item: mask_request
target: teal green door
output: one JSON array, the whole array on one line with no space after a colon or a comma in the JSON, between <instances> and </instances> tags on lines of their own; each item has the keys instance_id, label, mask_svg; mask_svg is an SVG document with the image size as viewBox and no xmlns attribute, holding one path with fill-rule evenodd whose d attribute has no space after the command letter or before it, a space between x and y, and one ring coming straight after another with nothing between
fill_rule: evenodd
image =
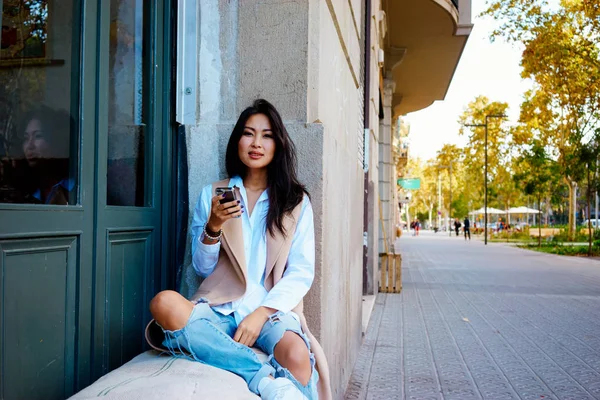
<instances>
[{"instance_id":1,"label":"teal green door","mask_svg":"<svg viewBox=\"0 0 600 400\"><path fill-rule=\"evenodd\" d=\"M160 264L161 251L162 171L162 148L163 132L158 128L163 126L162 69L160 60L163 35L159 34L163 26L159 17L162 13L162 1L132 0L101 1L99 64L98 128L103 140L98 145L98 179L105 191L96 197L97 216L95 229L97 250L95 284L95 326L103 326L94 332L95 354L103 360L96 364L96 375L114 369L141 352L144 346L143 328L150 318L148 304L160 276L160 269L153 267Z\"/></svg>"},{"instance_id":2,"label":"teal green door","mask_svg":"<svg viewBox=\"0 0 600 400\"><path fill-rule=\"evenodd\" d=\"M144 350L143 329L150 317L147 305L154 293L164 286L167 246L164 223L169 208L169 124L167 111L169 76L163 44L170 22L164 12L169 0L0 0L2 20L0 63L0 399L64 399L107 372L121 365Z\"/></svg>"}]
</instances>

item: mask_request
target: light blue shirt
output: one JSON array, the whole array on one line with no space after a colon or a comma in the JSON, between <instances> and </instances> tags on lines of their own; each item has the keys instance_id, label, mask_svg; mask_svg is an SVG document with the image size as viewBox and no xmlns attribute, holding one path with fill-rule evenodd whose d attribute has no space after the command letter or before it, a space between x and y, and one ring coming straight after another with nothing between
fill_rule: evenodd
<instances>
[{"instance_id":1,"label":"light blue shirt","mask_svg":"<svg viewBox=\"0 0 600 400\"><path fill-rule=\"evenodd\" d=\"M74 189L75 183L74 179L70 178L68 179L64 179L60 181L60 182L53 186L50 192L46 198L46 204L50 203L49 202L56 193L59 187L63 187L65 189L70 192ZM41 191L42 190L38 189L31 195L41 202Z\"/></svg>"},{"instance_id":2,"label":"light blue shirt","mask_svg":"<svg viewBox=\"0 0 600 400\"><path fill-rule=\"evenodd\" d=\"M264 306L288 313L299 303L309 290L314 278L314 269L315 249L313 212L308 196L304 196L300 215L289 254L286 269L281 280L268 292L264 286L267 252L266 231L266 218L269 207L268 189L264 191L259 197L250 216L247 211L248 207L247 194L241 178L236 176L230 179L229 187L239 186L245 213L241 215L244 243L245 258L247 265L247 287L245 295L241 298L232 302L213 307L214 310L226 315L233 313L238 324L247 316L259 307ZM202 243L204 226L210 215L212 192L212 185L207 185L202 190L194 212L191 228L193 267L198 275L205 278L214 271L219 257L220 243L209 245Z\"/></svg>"}]
</instances>

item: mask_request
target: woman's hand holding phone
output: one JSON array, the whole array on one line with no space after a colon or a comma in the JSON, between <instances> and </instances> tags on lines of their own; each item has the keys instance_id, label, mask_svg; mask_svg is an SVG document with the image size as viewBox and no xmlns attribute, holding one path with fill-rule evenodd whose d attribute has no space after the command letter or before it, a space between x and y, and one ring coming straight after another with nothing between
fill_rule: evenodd
<instances>
[{"instance_id":1,"label":"woman's hand holding phone","mask_svg":"<svg viewBox=\"0 0 600 400\"><path fill-rule=\"evenodd\" d=\"M224 194L217 194L212 198L211 205L211 213L206 226L213 232L219 232L226 221L232 218L240 217L244 211L244 207L239 200L235 200L223 203L220 202L224 199Z\"/></svg>"}]
</instances>

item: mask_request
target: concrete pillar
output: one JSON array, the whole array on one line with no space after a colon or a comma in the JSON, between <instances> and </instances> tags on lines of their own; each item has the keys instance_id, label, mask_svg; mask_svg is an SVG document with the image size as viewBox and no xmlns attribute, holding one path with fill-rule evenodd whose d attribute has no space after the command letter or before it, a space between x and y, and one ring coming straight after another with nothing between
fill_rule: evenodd
<instances>
[{"instance_id":1,"label":"concrete pillar","mask_svg":"<svg viewBox=\"0 0 600 400\"><path fill-rule=\"evenodd\" d=\"M396 238L396 227L399 226L400 212L398 205L399 198L398 193L397 176L398 178L397 161L396 157L399 155L394 156L394 154L397 149L392 149L392 159L391 190L391 221L392 243L394 243ZM392 142L394 143L394 147L397 147L400 142L400 132L402 120L396 115L392 115Z\"/></svg>"},{"instance_id":2,"label":"concrete pillar","mask_svg":"<svg viewBox=\"0 0 600 400\"><path fill-rule=\"evenodd\" d=\"M371 70L369 93L369 113L370 117L369 154L368 208L368 231L367 244L368 248L367 259L367 290L366 294L377 294L379 285L379 249L381 232L379 214L379 170L380 151L379 140L379 126L380 104L379 100L380 92L379 79L380 67L378 62L381 46L384 42L383 33L376 22L382 8L381 0L371 0L371 10L367 10L371 16L371 43L367 47L370 52L370 72Z\"/></svg>"},{"instance_id":3,"label":"concrete pillar","mask_svg":"<svg viewBox=\"0 0 600 400\"><path fill-rule=\"evenodd\" d=\"M384 118L380 121L379 132L379 194L381 205L380 209L382 213L383 228L380 223L379 252L385 252L390 250L395 237L395 233L394 207L396 207L395 190L396 185L395 180L395 169L392 144L393 143L392 110L392 98L395 84L393 80L389 79L385 79L384 84L384 91L382 94L382 98Z\"/></svg>"},{"instance_id":4,"label":"concrete pillar","mask_svg":"<svg viewBox=\"0 0 600 400\"><path fill-rule=\"evenodd\" d=\"M323 163L324 153L324 127L322 123L308 123L307 118L309 87L309 22L313 4L307 1L301 2L278 2L238 1L237 69L238 73L237 98L237 115L256 98L265 98L276 106L296 146L299 163L298 167L299 177L310 192L315 219L316 249L316 275L311 291L305 298L305 308L309 325L317 338L321 336L322 317L321 311L323 283L322 278L322 259L324 215L323 199L324 195ZM311 46L311 53L316 50Z\"/></svg>"},{"instance_id":5,"label":"concrete pillar","mask_svg":"<svg viewBox=\"0 0 600 400\"><path fill-rule=\"evenodd\" d=\"M238 112L247 107L255 98L262 97L276 105L284 121L296 121L307 122L308 69L309 33L309 1L292 2L254 1L238 1L239 16L238 21L239 30L237 47L239 78Z\"/></svg>"},{"instance_id":6,"label":"concrete pillar","mask_svg":"<svg viewBox=\"0 0 600 400\"><path fill-rule=\"evenodd\" d=\"M367 284L368 289L366 294L372 295L378 293L379 269L378 271L379 261L379 242L381 235L380 229L379 208L378 202L379 200L379 143L378 134L379 126L370 133L369 141L370 154L369 167L368 198L368 219L369 223L368 228L368 236L367 241L368 245L367 268L368 268L367 275L369 280ZM376 118L378 113L374 113Z\"/></svg>"}]
</instances>

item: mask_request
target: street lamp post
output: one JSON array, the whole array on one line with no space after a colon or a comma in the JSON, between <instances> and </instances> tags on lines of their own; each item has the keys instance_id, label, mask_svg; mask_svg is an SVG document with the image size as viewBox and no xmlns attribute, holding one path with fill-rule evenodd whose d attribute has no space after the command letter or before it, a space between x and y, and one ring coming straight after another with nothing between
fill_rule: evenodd
<instances>
[{"instance_id":1,"label":"street lamp post","mask_svg":"<svg viewBox=\"0 0 600 400\"><path fill-rule=\"evenodd\" d=\"M438 216L438 230L442 231L441 230L442 225L442 221L441 208L442 210L441 203L441 181L440 172L438 168L438 210L437 208Z\"/></svg>"},{"instance_id":2,"label":"street lamp post","mask_svg":"<svg viewBox=\"0 0 600 400\"><path fill-rule=\"evenodd\" d=\"M450 224L452 224L452 197L452 161L450 161L449 168L449 193L450 197L449 202L450 200L449 209L449 214ZM450 229L449 235L451 238L452 233L452 229ZM452 225L450 225L450 228L452 228Z\"/></svg>"},{"instance_id":3,"label":"street lamp post","mask_svg":"<svg viewBox=\"0 0 600 400\"><path fill-rule=\"evenodd\" d=\"M449 213L448 218L450 219L448 229L449 227L449 236L453 235L452 234L451 224L452 204L452 165L453 161L451 160L450 159L449 165L439 165L437 166L438 170L438 181L441 182L439 178L439 169L444 168L450 169L449 170L449 181L450 179L449 188L449 198L450 196ZM440 194L441 192L441 184L440 186Z\"/></svg>"},{"instance_id":4,"label":"street lamp post","mask_svg":"<svg viewBox=\"0 0 600 400\"><path fill-rule=\"evenodd\" d=\"M488 126L489 118L504 118L507 116L503 114L494 114L490 115L485 115L485 124L466 124L463 126L472 127L485 127L484 148L485 157L484 160L484 244L487 245L487 240L488 212L487 207L488 209L488 150L487 152L488 144Z\"/></svg>"}]
</instances>

